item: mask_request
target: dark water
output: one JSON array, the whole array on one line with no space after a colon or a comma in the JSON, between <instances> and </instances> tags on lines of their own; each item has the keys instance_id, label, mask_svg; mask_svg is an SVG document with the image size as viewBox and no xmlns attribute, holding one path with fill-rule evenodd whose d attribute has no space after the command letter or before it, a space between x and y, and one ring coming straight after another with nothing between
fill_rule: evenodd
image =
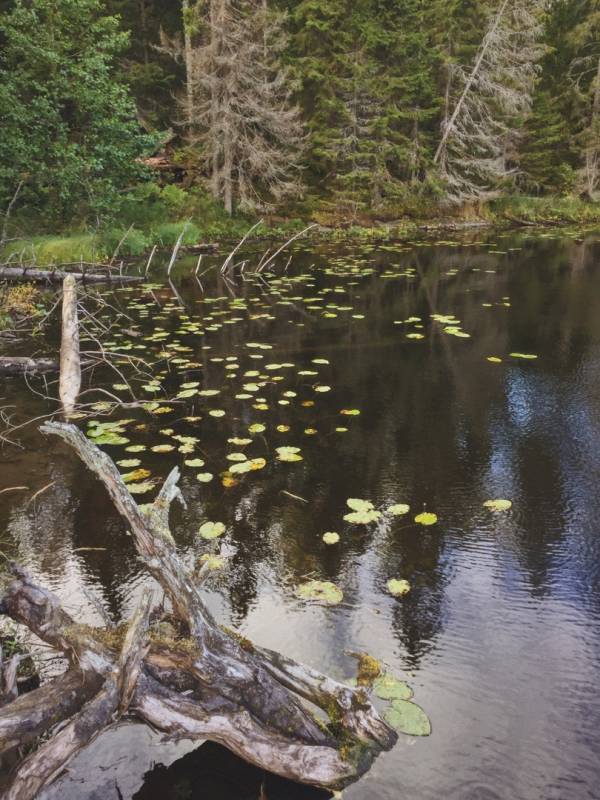
<instances>
[{"instance_id":1,"label":"dark water","mask_svg":"<svg viewBox=\"0 0 600 800\"><path fill-rule=\"evenodd\" d=\"M356 672L351 652L369 651L411 684L434 729L430 738L402 737L394 751L381 757L367 776L342 794L345 800L449 797L472 800L582 800L600 796L600 239L591 234L571 235L503 236L461 244L319 246L296 254L286 273L284 258L273 273L228 287L208 272L200 287L190 274L196 261L181 262L174 280L179 298L155 275L155 288L109 292L110 302L132 318L119 320L107 347L142 357L166 374L158 398L175 396L186 382L221 391L213 397L191 397L164 414L124 410L96 420L126 419L127 445L105 446L115 460L136 459L157 478L179 463L187 509L175 511L173 528L182 550L191 556L210 547L195 534L206 519L227 524L220 551L227 561L207 586L208 601L221 620L257 641L347 680ZM85 585L117 621L130 613L145 579L123 525L100 486L62 446L26 428L17 434L25 449L4 448L0 470L0 488L25 484L31 490L1 495L4 550L26 563L79 618L98 623L96 612L80 590ZM262 777L228 761L228 754L203 748L177 761L194 746L162 743L143 727L123 725L99 738L47 798L191 798L237 800L258 797ZM370 499L378 509L407 502L412 513L364 527L343 522L348 497ZM4 383L3 404L17 406L15 421L46 413L53 407L15 379ZM344 602L331 608L301 602L294 590L309 577L333 581L344 591ZM268 462L225 489L219 476L228 467L227 454L240 451ZM97 370L89 381L125 398L119 375ZM310 800L323 795L270 784L267 797ZM455 315L469 338L449 335L431 314ZM389 578L406 578L413 589L398 600L385 590ZM274 447L300 446L302 462L278 463ZM249 446L228 444L227 438L246 437L253 422L266 425ZM493 514L482 503L499 497L513 501L509 512ZM163 430L197 438L193 453L178 453L181 443ZM427 529L412 522L425 506L439 521ZM138 394L153 399L129 369L122 367ZM340 533L340 543L326 546L321 537L326 530ZM31 494L52 481L53 485L31 504ZM149 448L167 442L176 449L155 453ZM183 465L185 458L205 461L201 469ZM99 317L108 324L117 312L105 308ZM215 475L210 484L197 481L199 471ZM124 451L133 443L148 447L137 454ZM539 356L535 360L509 357L512 352ZM396 326L412 316L421 321ZM260 382L257 392L242 386Z\"/></svg>"}]
</instances>

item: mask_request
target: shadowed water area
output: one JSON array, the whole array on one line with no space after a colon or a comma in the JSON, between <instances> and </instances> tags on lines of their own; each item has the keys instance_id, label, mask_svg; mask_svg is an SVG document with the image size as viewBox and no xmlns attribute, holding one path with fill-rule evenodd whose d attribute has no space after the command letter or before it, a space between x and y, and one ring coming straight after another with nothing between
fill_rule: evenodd
<instances>
[{"instance_id":1,"label":"shadowed water area","mask_svg":"<svg viewBox=\"0 0 600 800\"><path fill-rule=\"evenodd\" d=\"M178 261L170 287L158 265L146 285L98 290L111 307L85 302L98 321L86 323L94 337L102 333L104 348L120 354L119 371L97 369L86 377L86 386L102 387L126 401L130 389L151 406L113 411L100 405L79 423L127 473L142 468L150 473L130 477L140 503L154 499L157 481L179 464L187 507L172 511L172 531L188 561L220 549L223 562L206 584L206 600L220 621L256 641L346 680L356 677L356 651L370 652L410 686L433 724L431 737L402 737L393 751L380 757L369 774L342 794L345 799L567 800L600 798L600 306L600 238L592 234L491 235L457 243L319 245L298 247L258 277L250 274L258 255L248 250L249 265L231 286L208 268L223 261L206 257L195 280L196 257ZM26 485L31 491L3 495L0 511L4 552L25 564L82 622L101 623L83 588L101 602L116 623L131 613L146 578L124 526L101 486L64 445L41 436L34 426L15 433L25 449L3 448L0 487ZM213 745L163 743L144 727L121 723L98 739L44 798L259 800L263 776ZM13 423L45 414L54 407L18 379L4 380L2 405L18 407ZM383 514L369 526L346 522L348 498L366 499L382 512L397 503L411 506L407 515ZM342 602L329 606L303 601L296 589L310 579L332 581L344 593ZM264 789L269 800L314 800L328 795L267 778ZM217 541L205 541L197 533L205 521L223 522L227 530ZM386 588L390 578L409 580L411 592L396 599ZM263 468L230 474L241 454ZM277 447L297 447L302 460L280 461ZM483 502L501 498L513 502L508 511L493 512ZM413 520L423 510L437 514L437 523L424 527ZM125 356L144 358L146 375L135 374ZM119 422L120 428L99 432L97 423ZM338 532L339 543L325 544L323 533ZM110 401L111 397L88 393L85 402ZM32 493L52 482L32 503Z\"/></svg>"}]
</instances>

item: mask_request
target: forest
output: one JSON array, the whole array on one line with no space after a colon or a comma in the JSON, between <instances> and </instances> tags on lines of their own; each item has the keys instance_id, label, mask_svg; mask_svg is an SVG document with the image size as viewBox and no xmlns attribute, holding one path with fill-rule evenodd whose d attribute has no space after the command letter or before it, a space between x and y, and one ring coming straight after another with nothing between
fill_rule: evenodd
<instances>
[{"instance_id":1,"label":"forest","mask_svg":"<svg viewBox=\"0 0 600 800\"><path fill-rule=\"evenodd\" d=\"M484 800L587 800L598 796L600 737L600 492L600 0L0 0L0 800Z\"/></svg>"},{"instance_id":2,"label":"forest","mask_svg":"<svg viewBox=\"0 0 600 800\"><path fill-rule=\"evenodd\" d=\"M508 219L597 219L600 190L600 5L598 0L188 0L166 4L157 0L1 0L0 5L0 210L4 215L3 244L40 234L78 233L77 247L86 249L85 233L95 232L109 251L130 226L126 250L135 253L158 241L172 245L186 221L186 241L237 233L262 216L274 227L314 222L324 227L359 226L453 217L469 220L503 215Z\"/></svg>"}]
</instances>

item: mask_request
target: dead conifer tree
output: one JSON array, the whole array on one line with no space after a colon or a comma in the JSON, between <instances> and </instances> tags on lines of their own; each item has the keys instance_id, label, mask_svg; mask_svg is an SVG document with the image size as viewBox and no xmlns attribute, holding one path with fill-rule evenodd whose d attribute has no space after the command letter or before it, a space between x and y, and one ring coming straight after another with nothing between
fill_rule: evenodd
<instances>
[{"instance_id":1,"label":"dead conifer tree","mask_svg":"<svg viewBox=\"0 0 600 800\"><path fill-rule=\"evenodd\" d=\"M194 3L184 0L184 38L172 40L162 34L162 49L186 65L186 92L182 99L183 121L188 141L202 152L212 194L231 215L235 206L243 210L265 209L284 198L298 195L302 189L299 161L303 146L303 132L298 109L290 102L293 86L287 71L281 65L280 56L286 45L285 16L268 8L266 0L208 0Z\"/></svg>"},{"instance_id":2,"label":"dead conifer tree","mask_svg":"<svg viewBox=\"0 0 600 800\"><path fill-rule=\"evenodd\" d=\"M442 135L434 160L446 182L449 201L458 204L481 201L495 196L502 181L515 172L509 159L521 126L531 109L532 93L539 70L538 62L544 50L539 42L542 31L540 20L541 0L501 0L495 14L491 19L471 69L456 67L455 82L461 88L451 115L444 121Z\"/></svg>"}]
</instances>

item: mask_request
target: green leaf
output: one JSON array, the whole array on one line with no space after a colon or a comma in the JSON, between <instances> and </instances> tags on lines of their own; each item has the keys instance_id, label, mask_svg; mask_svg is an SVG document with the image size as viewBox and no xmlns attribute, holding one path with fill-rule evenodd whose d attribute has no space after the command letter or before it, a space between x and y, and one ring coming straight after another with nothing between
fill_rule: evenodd
<instances>
[{"instance_id":1,"label":"green leaf","mask_svg":"<svg viewBox=\"0 0 600 800\"><path fill-rule=\"evenodd\" d=\"M419 524L425 526L430 526L435 524L438 519L436 514L429 512L422 512L416 516L414 521Z\"/></svg>"},{"instance_id":2,"label":"green leaf","mask_svg":"<svg viewBox=\"0 0 600 800\"><path fill-rule=\"evenodd\" d=\"M402 579L390 579L387 583L387 588L390 593L394 596L399 597L404 595L408 593L411 589L409 581Z\"/></svg>"},{"instance_id":3,"label":"green leaf","mask_svg":"<svg viewBox=\"0 0 600 800\"><path fill-rule=\"evenodd\" d=\"M395 516L401 516L407 514L410 510L410 506L406 504L395 504L388 507L387 512Z\"/></svg>"},{"instance_id":4,"label":"green leaf","mask_svg":"<svg viewBox=\"0 0 600 800\"><path fill-rule=\"evenodd\" d=\"M215 539L223 535L226 531L226 527L223 523L217 522L207 522L200 526L199 533L201 537L208 540Z\"/></svg>"},{"instance_id":5,"label":"green leaf","mask_svg":"<svg viewBox=\"0 0 600 800\"><path fill-rule=\"evenodd\" d=\"M337 543L340 541L340 537L338 533L334 532L325 532L322 538L325 544L332 545Z\"/></svg>"},{"instance_id":6,"label":"green leaf","mask_svg":"<svg viewBox=\"0 0 600 800\"><path fill-rule=\"evenodd\" d=\"M306 583L298 587L297 592L298 596L303 599L321 602L327 605L334 605L340 603L343 599L343 592L333 582L313 580Z\"/></svg>"},{"instance_id":7,"label":"green leaf","mask_svg":"<svg viewBox=\"0 0 600 800\"><path fill-rule=\"evenodd\" d=\"M431 724L429 719L421 707L414 703L407 700L399 699L395 699L390 708L386 711L384 715L387 722L398 731L407 735L416 736L429 736L431 733Z\"/></svg>"},{"instance_id":8,"label":"green leaf","mask_svg":"<svg viewBox=\"0 0 600 800\"><path fill-rule=\"evenodd\" d=\"M484 506L494 512L499 512L508 511L512 506L512 502L508 500L504 499L496 499L494 500L488 500L483 503Z\"/></svg>"},{"instance_id":9,"label":"green leaf","mask_svg":"<svg viewBox=\"0 0 600 800\"><path fill-rule=\"evenodd\" d=\"M373 689L377 697L386 700L409 700L413 697L414 693L409 685L405 682L398 679L390 673L386 673L374 680Z\"/></svg>"},{"instance_id":10,"label":"green leaf","mask_svg":"<svg viewBox=\"0 0 600 800\"><path fill-rule=\"evenodd\" d=\"M296 447L288 446L276 447L277 457L278 460L284 462L296 462L304 460L300 454L300 448Z\"/></svg>"}]
</instances>

